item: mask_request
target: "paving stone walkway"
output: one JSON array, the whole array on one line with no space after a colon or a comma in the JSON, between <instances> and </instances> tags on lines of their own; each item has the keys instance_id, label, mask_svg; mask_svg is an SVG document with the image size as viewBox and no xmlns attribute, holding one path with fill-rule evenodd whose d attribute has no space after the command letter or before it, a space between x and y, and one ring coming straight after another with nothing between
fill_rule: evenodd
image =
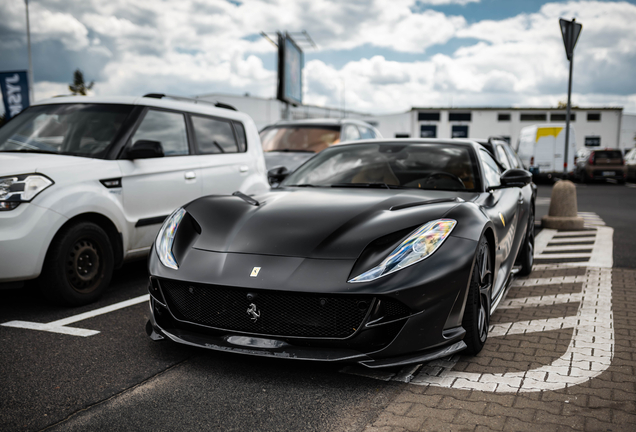
<instances>
[{"instance_id":1,"label":"paving stone walkway","mask_svg":"<svg viewBox=\"0 0 636 432\"><path fill-rule=\"evenodd\" d=\"M593 214L586 214L586 230L574 234L545 229L538 238L536 256L544 259L527 278L517 279L506 298L492 317L489 338L481 353L473 357L460 355L396 370L371 371L351 367L344 371L377 379L405 382L403 390L373 422L366 426L365 432L430 431L470 431L495 430L518 431L636 431L636 270L612 269L612 230Z\"/></svg>"}]
</instances>

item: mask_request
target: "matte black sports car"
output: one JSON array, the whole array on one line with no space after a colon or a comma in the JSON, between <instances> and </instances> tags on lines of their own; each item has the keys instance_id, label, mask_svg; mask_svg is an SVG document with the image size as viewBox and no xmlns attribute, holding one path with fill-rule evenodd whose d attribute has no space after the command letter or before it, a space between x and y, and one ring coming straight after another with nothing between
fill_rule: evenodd
<instances>
[{"instance_id":1,"label":"matte black sports car","mask_svg":"<svg viewBox=\"0 0 636 432\"><path fill-rule=\"evenodd\" d=\"M149 260L151 317L146 330L153 340L169 339L189 345L247 354L310 360L357 362L368 367L386 367L430 360L464 350L476 355L487 339L489 318L506 293L515 270L528 275L533 265L534 201L530 172L514 169L503 172L482 145L466 140L422 140L370 141L332 146L315 156L268 193L251 197L241 194L202 197L175 211L163 224Z\"/></svg>"}]
</instances>

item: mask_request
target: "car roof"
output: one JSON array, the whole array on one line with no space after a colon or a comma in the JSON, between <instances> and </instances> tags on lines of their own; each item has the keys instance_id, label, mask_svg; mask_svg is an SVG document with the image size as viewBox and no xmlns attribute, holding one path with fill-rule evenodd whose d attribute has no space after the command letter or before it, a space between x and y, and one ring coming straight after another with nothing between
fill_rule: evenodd
<instances>
[{"instance_id":1,"label":"car roof","mask_svg":"<svg viewBox=\"0 0 636 432\"><path fill-rule=\"evenodd\" d=\"M306 125L309 126L313 125L317 126L321 125L332 126L340 126L346 124L354 124L374 128L371 124L361 120L348 118L313 118L309 119L289 120L282 120L272 124L266 126L265 128L284 126Z\"/></svg>"},{"instance_id":2,"label":"car roof","mask_svg":"<svg viewBox=\"0 0 636 432\"><path fill-rule=\"evenodd\" d=\"M241 112L217 107L209 103L198 103L167 98L144 97L124 96L110 96L106 97L102 96L61 96L47 99L36 102L31 106L38 106L56 104L88 103L93 104L115 104L145 106L175 110L185 112L203 114L224 118L243 121L252 121L250 116Z\"/></svg>"},{"instance_id":3,"label":"car roof","mask_svg":"<svg viewBox=\"0 0 636 432\"><path fill-rule=\"evenodd\" d=\"M379 145L377 144L386 145L394 145L398 146L408 144L437 144L458 145L472 147L476 149L482 147L480 144L473 140L469 139L456 139L420 138L395 138L393 139L384 138L380 139L370 139L351 141L347 141L333 145L329 148L344 146L357 145Z\"/></svg>"}]
</instances>

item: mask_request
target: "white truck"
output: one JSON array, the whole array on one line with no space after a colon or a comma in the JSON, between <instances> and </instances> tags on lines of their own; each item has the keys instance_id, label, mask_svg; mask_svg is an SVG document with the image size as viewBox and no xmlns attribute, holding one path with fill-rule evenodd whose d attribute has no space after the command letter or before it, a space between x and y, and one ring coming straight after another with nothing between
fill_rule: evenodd
<instances>
[{"instance_id":1,"label":"white truck","mask_svg":"<svg viewBox=\"0 0 636 432\"><path fill-rule=\"evenodd\" d=\"M524 127L521 131L516 151L523 163L535 177L542 177L550 179L554 177L562 177L564 172L565 142L566 128L565 124L559 123L554 123L550 124L541 124ZM574 160L577 149L574 128L570 126L568 151L567 160L567 168L568 176L572 175L575 167Z\"/></svg>"}]
</instances>

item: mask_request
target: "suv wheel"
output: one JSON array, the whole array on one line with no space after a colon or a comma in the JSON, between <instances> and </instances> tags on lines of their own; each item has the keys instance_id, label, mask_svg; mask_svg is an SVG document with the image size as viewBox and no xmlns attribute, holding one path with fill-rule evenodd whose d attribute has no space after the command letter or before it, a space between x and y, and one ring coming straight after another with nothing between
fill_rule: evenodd
<instances>
[{"instance_id":1,"label":"suv wheel","mask_svg":"<svg viewBox=\"0 0 636 432\"><path fill-rule=\"evenodd\" d=\"M40 281L40 287L45 297L56 303L74 306L84 305L93 302L99 298L110 283L114 265L114 259L112 247L108 237L104 230L94 223L88 222L81 222L65 228L57 235L48 251Z\"/></svg>"}]
</instances>

